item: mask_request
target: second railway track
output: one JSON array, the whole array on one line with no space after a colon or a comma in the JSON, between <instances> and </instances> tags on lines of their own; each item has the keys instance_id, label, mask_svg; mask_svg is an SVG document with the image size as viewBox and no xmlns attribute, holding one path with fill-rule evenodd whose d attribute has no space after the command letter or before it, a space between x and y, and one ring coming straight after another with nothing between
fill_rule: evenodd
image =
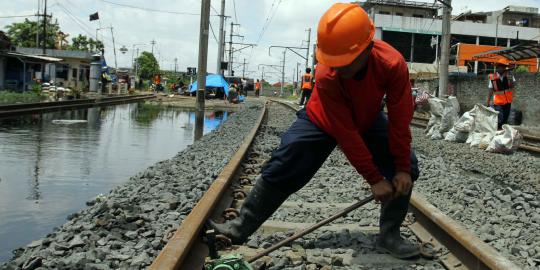
<instances>
[{"instance_id":1,"label":"second railway track","mask_svg":"<svg viewBox=\"0 0 540 270\"><path fill-rule=\"evenodd\" d=\"M377 232L379 205L371 203L330 224L284 247L254 263L255 269L392 269L405 267L412 269L519 269L513 263L507 260L486 244L418 195L414 193L411 203L411 213L406 222L407 227L402 228L405 236L420 242L430 242L441 255L438 259L420 259L408 261L398 260L374 250L374 240ZM266 121L258 131L254 128L251 135L255 138L253 144L246 139L240 151L250 150L245 153L236 155L185 220L150 267L152 269L202 269L208 253L202 234L204 229L204 222L209 218L229 217L234 216L234 210L222 211L230 207L239 208L245 193L249 193L252 183L260 171L261 166L269 157L272 150L279 144L280 136L295 119L294 114L282 104L271 102L268 106ZM309 184L289 198L282 206L250 239L245 245L224 251L223 254L232 253L242 253L246 258L290 235L294 231L327 217L336 211L369 194L369 188L347 162L344 156L339 150L335 150Z\"/></svg>"},{"instance_id":2,"label":"second railway track","mask_svg":"<svg viewBox=\"0 0 540 270\"><path fill-rule=\"evenodd\" d=\"M121 96L117 96L94 99L85 99L61 101L49 102L27 103L4 105L0 105L0 118L17 117L23 115L43 113L47 112L65 110L70 110L87 108L97 106L103 106L120 104L130 102L134 102L143 101L148 99L155 98L155 94L141 94L143 95Z\"/></svg>"}]
</instances>

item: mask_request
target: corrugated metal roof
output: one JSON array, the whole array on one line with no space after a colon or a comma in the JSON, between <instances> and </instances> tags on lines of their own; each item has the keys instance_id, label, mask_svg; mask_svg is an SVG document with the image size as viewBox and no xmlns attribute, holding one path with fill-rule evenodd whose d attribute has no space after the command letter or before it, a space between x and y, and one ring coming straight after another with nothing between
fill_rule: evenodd
<instances>
[{"instance_id":1,"label":"corrugated metal roof","mask_svg":"<svg viewBox=\"0 0 540 270\"><path fill-rule=\"evenodd\" d=\"M41 62L58 62L63 60L59 58L58 58L43 56L27 54L20 53L14 52L3 52L2 54L9 56L20 57L24 58L37 60Z\"/></svg>"},{"instance_id":2,"label":"corrugated metal roof","mask_svg":"<svg viewBox=\"0 0 540 270\"><path fill-rule=\"evenodd\" d=\"M487 57L497 55L502 56L512 61L517 61L534 58L539 58L540 54L540 44L536 43L531 44L519 44L509 48L499 50L495 50L482 53L474 56L475 57Z\"/></svg>"},{"instance_id":3,"label":"corrugated metal roof","mask_svg":"<svg viewBox=\"0 0 540 270\"><path fill-rule=\"evenodd\" d=\"M84 51L72 50L62 50L50 49L46 49L46 55L54 57L56 57L64 59L69 58L87 60L91 60L93 52ZM42 49L38 48L37 48L16 47L16 51L22 53L36 55L42 54Z\"/></svg>"}]
</instances>

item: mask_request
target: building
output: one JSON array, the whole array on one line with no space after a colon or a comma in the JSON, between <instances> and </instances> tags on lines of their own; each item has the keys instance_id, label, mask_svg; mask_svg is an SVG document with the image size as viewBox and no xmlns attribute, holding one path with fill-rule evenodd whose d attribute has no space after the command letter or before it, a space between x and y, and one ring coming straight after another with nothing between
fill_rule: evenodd
<instances>
[{"instance_id":1,"label":"building","mask_svg":"<svg viewBox=\"0 0 540 270\"><path fill-rule=\"evenodd\" d=\"M7 90L20 91L31 90L31 87L37 77L41 77L41 72L45 67L46 65L55 63L63 60L58 58L16 52L9 39L4 32L0 31L0 90Z\"/></svg>"},{"instance_id":2,"label":"building","mask_svg":"<svg viewBox=\"0 0 540 270\"><path fill-rule=\"evenodd\" d=\"M366 10L376 26L376 37L389 43L399 51L410 65L410 70L415 71L414 69L437 70L437 60L440 56L439 44L441 39L442 19L442 4L401 0L365 0L356 3ZM461 43L484 45L496 45L508 47L521 43L534 42L540 42L540 16L536 7L508 6L502 10L487 12L465 12L452 18L451 27L451 46ZM475 61L466 63L467 72L483 73L492 70L492 65ZM455 59L451 56L451 64L455 64Z\"/></svg>"},{"instance_id":3,"label":"building","mask_svg":"<svg viewBox=\"0 0 540 270\"><path fill-rule=\"evenodd\" d=\"M57 85L61 85L76 89L85 90L89 87L90 65L92 58L93 52L84 51L66 50L47 49L45 54L49 57L63 59L60 62L49 64L45 66L45 72L44 81L53 81ZM41 48L29 48L17 47L16 52L21 53L35 55L43 53Z\"/></svg>"}]
</instances>

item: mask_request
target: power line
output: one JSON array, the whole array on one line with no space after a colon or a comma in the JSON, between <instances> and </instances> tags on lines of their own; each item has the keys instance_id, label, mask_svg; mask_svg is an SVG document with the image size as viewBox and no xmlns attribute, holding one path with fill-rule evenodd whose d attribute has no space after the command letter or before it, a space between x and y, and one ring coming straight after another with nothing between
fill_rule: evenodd
<instances>
[{"instance_id":1,"label":"power line","mask_svg":"<svg viewBox=\"0 0 540 270\"><path fill-rule=\"evenodd\" d=\"M125 4L113 2L105 0L101 0L99 1L113 5L125 7L144 11L173 14L186 15L200 16L200 14L198 13L183 12L177 11L171 11L165 10L153 9L145 7L141 7L132 5ZM218 15L209 15L212 16L220 16Z\"/></svg>"},{"instance_id":2,"label":"power line","mask_svg":"<svg viewBox=\"0 0 540 270\"><path fill-rule=\"evenodd\" d=\"M236 9L235 0L233 0L233 5L235 17L235 23L239 24L238 23L237 14Z\"/></svg>"},{"instance_id":3,"label":"power line","mask_svg":"<svg viewBox=\"0 0 540 270\"><path fill-rule=\"evenodd\" d=\"M217 39L212 26L211 22L209 20L209 25L213 36L215 41L219 44L217 45L220 45L218 39Z\"/></svg>"},{"instance_id":4,"label":"power line","mask_svg":"<svg viewBox=\"0 0 540 270\"><path fill-rule=\"evenodd\" d=\"M33 15L23 15L7 16L0 16L0 18L14 18L25 17L29 17L38 16L40 15L35 15L35 14Z\"/></svg>"}]
</instances>

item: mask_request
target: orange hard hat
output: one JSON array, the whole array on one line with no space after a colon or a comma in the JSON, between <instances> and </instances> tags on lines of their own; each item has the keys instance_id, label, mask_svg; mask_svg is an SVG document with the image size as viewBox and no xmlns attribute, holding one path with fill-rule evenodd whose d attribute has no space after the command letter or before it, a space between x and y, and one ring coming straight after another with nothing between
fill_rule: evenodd
<instances>
[{"instance_id":1,"label":"orange hard hat","mask_svg":"<svg viewBox=\"0 0 540 270\"><path fill-rule=\"evenodd\" d=\"M367 13L358 4L340 3L336 3L322 16L319 22L317 37L318 38L316 56L319 62L331 67L339 67L348 65L369 45L373 38L375 33L375 28Z\"/></svg>"}]
</instances>

